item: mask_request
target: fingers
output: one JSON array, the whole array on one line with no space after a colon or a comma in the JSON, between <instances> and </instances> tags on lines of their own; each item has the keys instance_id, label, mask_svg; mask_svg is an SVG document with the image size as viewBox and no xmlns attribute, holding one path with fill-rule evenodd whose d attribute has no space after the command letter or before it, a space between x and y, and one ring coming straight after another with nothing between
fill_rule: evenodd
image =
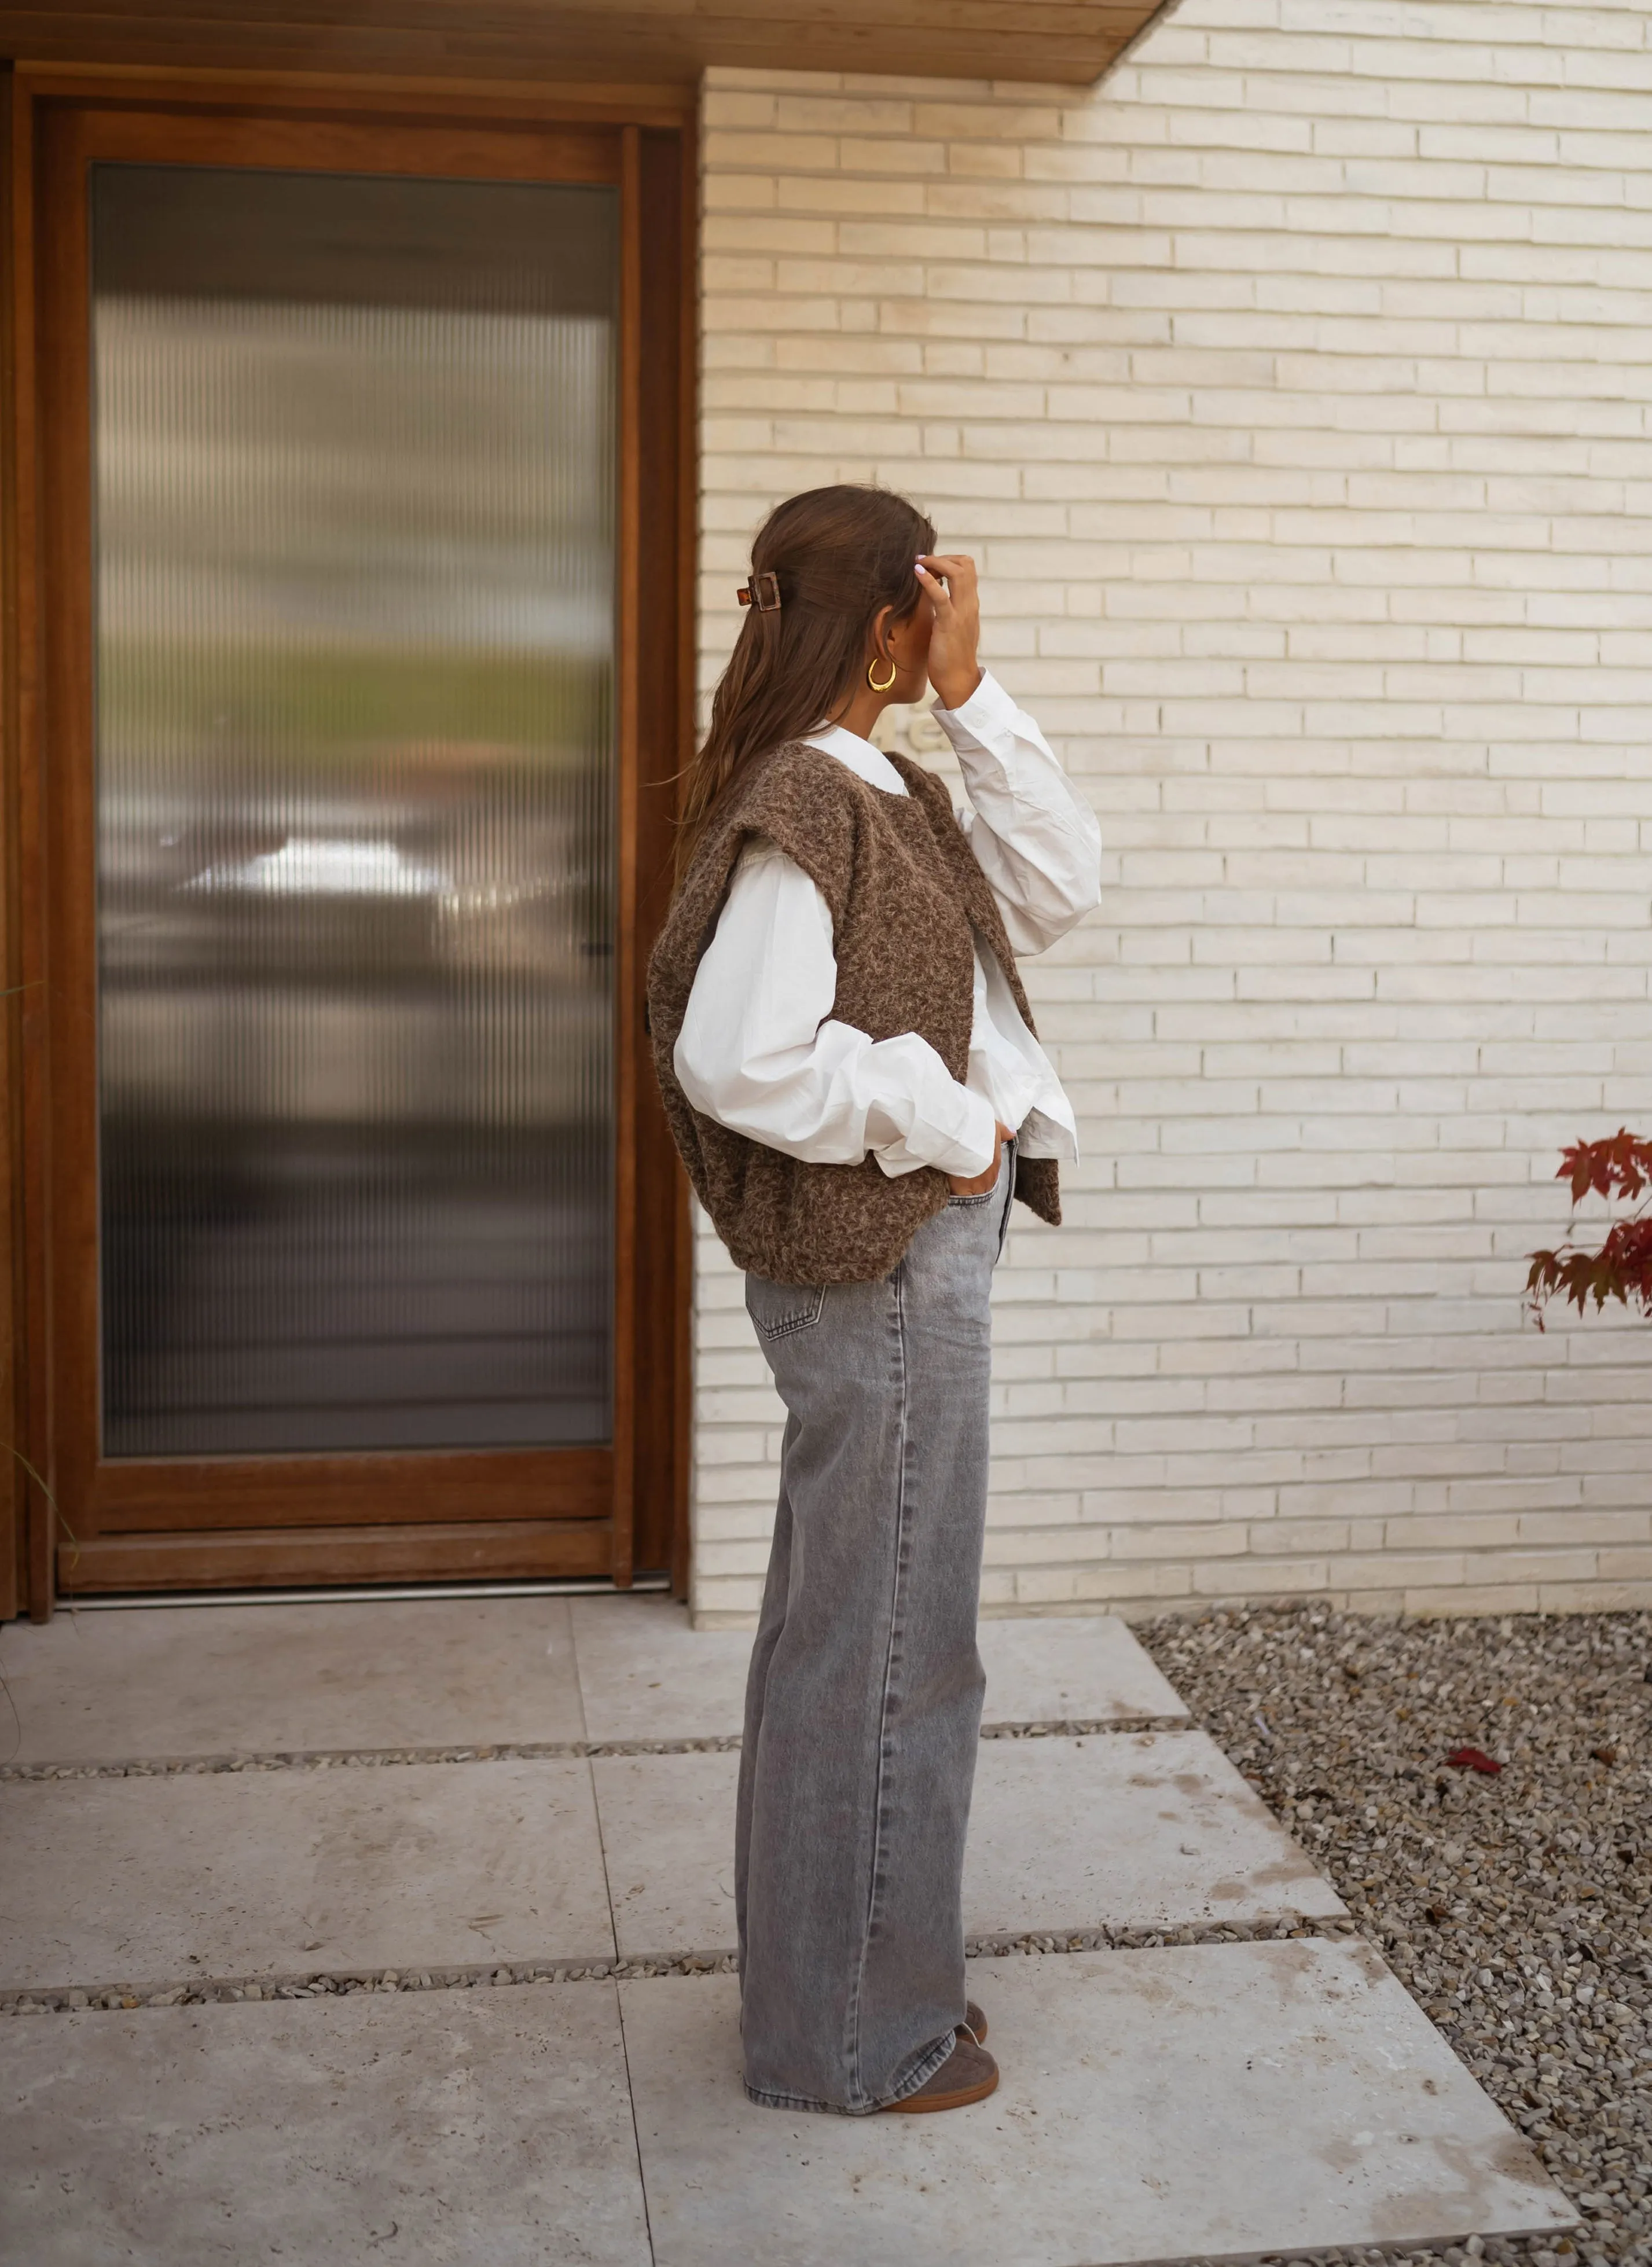
<instances>
[{"instance_id":1,"label":"fingers","mask_svg":"<svg viewBox=\"0 0 1652 2267\"><path fill-rule=\"evenodd\" d=\"M931 598L938 610L949 608L952 605L951 595L945 583L921 561L914 565L914 571L922 587Z\"/></svg>"},{"instance_id":2,"label":"fingers","mask_svg":"<svg viewBox=\"0 0 1652 2267\"><path fill-rule=\"evenodd\" d=\"M923 554L915 562L916 571L925 588L935 597L944 578L948 597L958 597L973 588L976 574L975 562L968 554Z\"/></svg>"}]
</instances>

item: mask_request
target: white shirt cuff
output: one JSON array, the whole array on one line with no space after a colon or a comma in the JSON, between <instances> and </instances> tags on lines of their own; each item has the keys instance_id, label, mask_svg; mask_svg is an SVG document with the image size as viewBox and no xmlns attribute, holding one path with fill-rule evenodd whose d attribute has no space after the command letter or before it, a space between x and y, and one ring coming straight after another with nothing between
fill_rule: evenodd
<instances>
[{"instance_id":1,"label":"white shirt cuff","mask_svg":"<svg viewBox=\"0 0 1652 2267\"><path fill-rule=\"evenodd\" d=\"M862 1065L867 1097L865 1142L885 1174L895 1178L926 1165L950 1174L971 1178L985 1170L997 1154L997 1118L986 1097L951 1077L942 1059L920 1035L910 1033L869 1045Z\"/></svg>"},{"instance_id":2,"label":"white shirt cuff","mask_svg":"<svg viewBox=\"0 0 1652 2267\"><path fill-rule=\"evenodd\" d=\"M936 704L932 713L956 745L959 737L984 745L990 735L1013 730L1018 712L1014 700L988 671L984 671L980 683L966 701L958 710L948 710Z\"/></svg>"}]
</instances>

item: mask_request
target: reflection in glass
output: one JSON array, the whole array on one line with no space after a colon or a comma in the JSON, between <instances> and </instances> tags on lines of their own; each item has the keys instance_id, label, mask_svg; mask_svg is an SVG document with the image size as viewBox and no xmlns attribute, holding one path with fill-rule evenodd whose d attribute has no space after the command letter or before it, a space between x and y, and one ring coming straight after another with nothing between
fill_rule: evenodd
<instances>
[{"instance_id":1,"label":"reflection in glass","mask_svg":"<svg viewBox=\"0 0 1652 2267\"><path fill-rule=\"evenodd\" d=\"M615 196L606 189L100 165L93 180L103 1449L114 1457L551 1445L609 1438L612 1359Z\"/></svg>"}]
</instances>

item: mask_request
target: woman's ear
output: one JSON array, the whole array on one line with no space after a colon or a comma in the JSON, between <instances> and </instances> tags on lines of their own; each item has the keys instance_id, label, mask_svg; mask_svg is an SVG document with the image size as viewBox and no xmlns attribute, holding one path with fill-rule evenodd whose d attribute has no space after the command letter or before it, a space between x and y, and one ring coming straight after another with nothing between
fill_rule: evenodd
<instances>
[{"instance_id":1,"label":"woman's ear","mask_svg":"<svg viewBox=\"0 0 1652 2267\"><path fill-rule=\"evenodd\" d=\"M904 618L888 620L884 631L889 654L904 669L921 669L925 666L933 626L932 609L927 597Z\"/></svg>"},{"instance_id":2,"label":"woman's ear","mask_svg":"<svg viewBox=\"0 0 1652 2267\"><path fill-rule=\"evenodd\" d=\"M870 658L882 661L891 657L890 635L891 620L894 611L892 605L885 605L875 613L870 625Z\"/></svg>"}]
</instances>

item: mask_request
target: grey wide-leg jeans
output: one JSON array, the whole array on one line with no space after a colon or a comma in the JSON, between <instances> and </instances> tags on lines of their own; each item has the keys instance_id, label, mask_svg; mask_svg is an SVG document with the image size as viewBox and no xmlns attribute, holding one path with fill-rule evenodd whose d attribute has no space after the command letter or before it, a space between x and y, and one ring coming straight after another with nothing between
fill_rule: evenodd
<instances>
[{"instance_id":1,"label":"grey wide-leg jeans","mask_svg":"<svg viewBox=\"0 0 1652 2267\"><path fill-rule=\"evenodd\" d=\"M893 1273L877 1282L809 1288L747 1277L746 1302L788 1412L774 1545L748 1679L737 1816L736 1883L746 2090L754 2100L779 2107L862 2114L914 2093L948 2057L966 2007L961 1876L985 1683L975 1638L988 1475L991 1274L1006 1232L1015 1147L1006 1145L995 1191L951 1202L920 1230Z\"/></svg>"}]
</instances>

